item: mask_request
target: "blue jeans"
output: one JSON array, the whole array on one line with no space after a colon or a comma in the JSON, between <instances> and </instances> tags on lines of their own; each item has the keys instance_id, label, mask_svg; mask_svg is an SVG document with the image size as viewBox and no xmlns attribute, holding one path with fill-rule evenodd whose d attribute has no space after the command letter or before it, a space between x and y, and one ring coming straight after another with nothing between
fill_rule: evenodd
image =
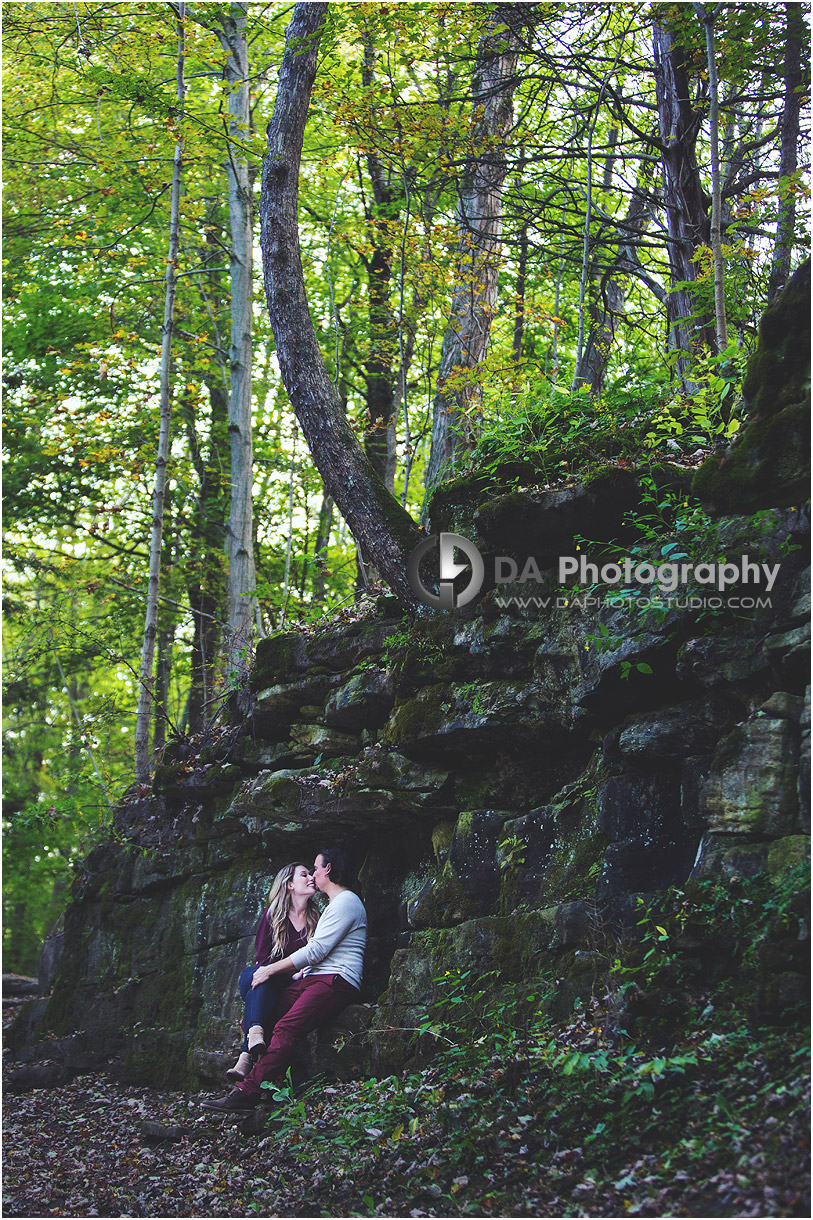
<instances>
[{"instance_id":1,"label":"blue jeans","mask_svg":"<svg viewBox=\"0 0 813 1220\"><path fill-rule=\"evenodd\" d=\"M249 966L241 973L239 981L239 990L244 1003L244 1016L243 1020L244 1038L242 1050L248 1051L248 1032L252 1025L261 1025L269 1042L273 1024L271 1016L277 1000L285 986L290 982L290 977L277 975L253 989L251 985L253 976L258 966Z\"/></svg>"}]
</instances>

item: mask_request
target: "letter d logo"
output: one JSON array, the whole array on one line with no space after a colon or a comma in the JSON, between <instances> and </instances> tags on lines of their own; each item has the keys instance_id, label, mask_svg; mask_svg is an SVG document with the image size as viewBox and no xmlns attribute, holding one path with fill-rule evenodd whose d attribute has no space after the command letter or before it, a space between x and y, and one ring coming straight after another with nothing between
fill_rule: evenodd
<instances>
[{"instance_id":1,"label":"letter d logo","mask_svg":"<svg viewBox=\"0 0 813 1220\"><path fill-rule=\"evenodd\" d=\"M484 578L484 563L479 551L471 541L462 536L451 533L441 533L438 537L433 535L419 543L411 554L408 565L408 578L412 590L423 603L431 607L449 610L464 606L474 599L482 586ZM427 589L421 581L419 572L421 561L437 544L439 548L439 577L437 594ZM462 592L455 596L454 579L466 570L471 566L471 579ZM454 557L455 547L466 556L468 563L458 563Z\"/></svg>"}]
</instances>

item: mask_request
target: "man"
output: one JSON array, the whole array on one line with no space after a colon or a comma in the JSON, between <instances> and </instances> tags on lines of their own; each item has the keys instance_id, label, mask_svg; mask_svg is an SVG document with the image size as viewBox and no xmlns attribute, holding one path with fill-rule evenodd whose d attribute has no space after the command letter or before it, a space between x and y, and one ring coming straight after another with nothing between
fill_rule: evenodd
<instances>
[{"instance_id":1,"label":"man","mask_svg":"<svg viewBox=\"0 0 813 1220\"><path fill-rule=\"evenodd\" d=\"M275 1025L267 1049L246 1077L222 1099L202 1101L203 1109L224 1113L245 1113L253 1111L261 1098L263 1081L282 1077L293 1058L297 1042L314 1029L328 1022L359 996L367 931L366 913L362 902L346 885L350 875L346 856L339 847L321 849L315 857L313 877L316 887L328 897L328 904L310 941L288 957L257 968L251 986L256 987L278 973L303 973L285 988L274 1010Z\"/></svg>"}]
</instances>

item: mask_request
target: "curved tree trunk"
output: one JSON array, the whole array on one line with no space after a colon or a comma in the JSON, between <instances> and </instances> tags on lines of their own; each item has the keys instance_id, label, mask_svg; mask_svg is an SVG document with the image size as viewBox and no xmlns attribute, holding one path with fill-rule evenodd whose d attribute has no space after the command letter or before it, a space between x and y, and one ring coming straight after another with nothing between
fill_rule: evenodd
<instances>
[{"instance_id":1,"label":"curved tree trunk","mask_svg":"<svg viewBox=\"0 0 813 1220\"><path fill-rule=\"evenodd\" d=\"M472 83L473 147L471 166L461 179L458 212L459 240L450 313L442 347L434 407L431 448L426 477L426 494L449 472L459 454L470 444L476 430L472 422L478 390L474 380L466 378L466 371L475 370L487 354L492 316L497 300L499 257L502 229L501 200L508 165L501 148L513 121L513 96L519 42L508 24L512 19L509 6L498 6L491 17L489 33L480 41ZM453 385L460 376L462 370L463 384Z\"/></svg>"},{"instance_id":2,"label":"curved tree trunk","mask_svg":"<svg viewBox=\"0 0 813 1220\"><path fill-rule=\"evenodd\" d=\"M298 228L298 179L303 137L316 67L320 33L328 11L325 3L297 3L287 33L273 115L268 127L268 155L264 166L260 207L261 237L265 291L283 381L324 485L367 556L406 607L415 610L419 604L408 583L407 559L419 536L413 519L392 497L373 468L342 411L338 394L326 370L308 307L300 254Z\"/></svg>"}]
</instances>

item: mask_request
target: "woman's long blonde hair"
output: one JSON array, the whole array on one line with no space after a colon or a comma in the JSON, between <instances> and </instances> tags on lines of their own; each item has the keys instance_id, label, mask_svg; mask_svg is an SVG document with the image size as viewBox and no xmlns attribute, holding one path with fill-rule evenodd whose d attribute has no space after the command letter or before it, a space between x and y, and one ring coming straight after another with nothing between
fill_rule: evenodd
<instances>
[{"instance_id":1,"label":"woman's long blonde hair","mask_svg":"<svg viewBox=\"0 0 813 1220\"><path fill-rule=\"evenodd\" d=\"M287 938L287 925L291 904L291 894L288 888L296 869L300 867L308 868L302 862L296 861L285 866L276 874L268 900L269 922L271 926L273 940L272 959L282 957ZM313 936L320 914L313 899L309 897L305 911L307 941Z\"/></svg>"}]
</instances>

